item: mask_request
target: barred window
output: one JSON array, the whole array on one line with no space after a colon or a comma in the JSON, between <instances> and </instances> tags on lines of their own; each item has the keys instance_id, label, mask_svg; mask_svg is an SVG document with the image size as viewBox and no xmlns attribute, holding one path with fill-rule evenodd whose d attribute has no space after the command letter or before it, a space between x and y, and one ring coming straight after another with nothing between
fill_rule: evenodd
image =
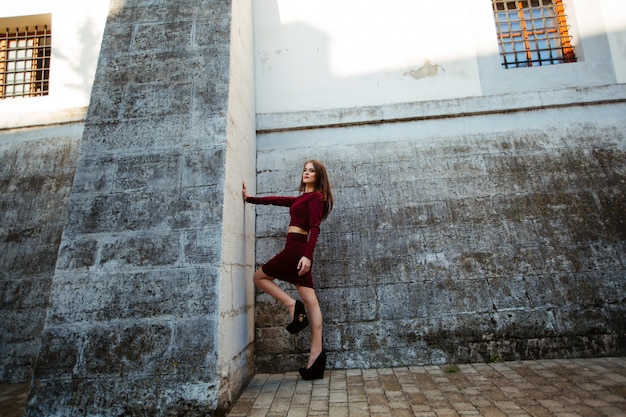
<instances>
[{"instance_id":1,"label":"barred window","mask_svg":"<svg viewBox=\"0 0 626 417\"><path fill-rule=\"evenodd\" d=\"M29 97L47 95L49 88L51 43L51 31L48 26L40 26L16 28L6 28L5 32L0 34L0 98Z\"/></svg>"},{"instance_id":2,"label":"barred window","mask_svg":"<svg viewBox=\"0 0 626 417\"><path fill-rule=\"evenodd\" d=\"M518 1L492 0L494 16L498 37L501 63L504 68L514 68L540 66L576 62L576 58L569 33L564 7L563 0L528 0Z\"/></svg>"}]
</instances>

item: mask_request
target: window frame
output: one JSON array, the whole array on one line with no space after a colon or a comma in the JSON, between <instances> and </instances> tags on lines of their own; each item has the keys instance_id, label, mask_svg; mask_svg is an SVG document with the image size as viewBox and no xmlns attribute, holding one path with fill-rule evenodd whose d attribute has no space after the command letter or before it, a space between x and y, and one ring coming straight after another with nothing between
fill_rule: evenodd
<instances>
[{"instance_id":1,"label":"window frame","mask_svg":"<svg viewBox=\"0 0 626 417\"><path fill-rule=\"evenodd\" d=\"M493 15L498 39L499 53L501 66L506 69L542 66L573 62L577 62L567 22L563 0L492 0Z\"/></svg>"},{"instance_id":2,"label":"window frame","mask_svg":"<svg viewBox=\"0 0 626 417\"><path fill-rule=\"evenodd\" d=\"M51 54L52 48L50 23L29 25L23 24L12 29L7 22L4 33L0 32L0 99L32 97L44 96L49 94ZM20 20L28 22L30 17L26 16Z\"/></svg>"}]
</instances>

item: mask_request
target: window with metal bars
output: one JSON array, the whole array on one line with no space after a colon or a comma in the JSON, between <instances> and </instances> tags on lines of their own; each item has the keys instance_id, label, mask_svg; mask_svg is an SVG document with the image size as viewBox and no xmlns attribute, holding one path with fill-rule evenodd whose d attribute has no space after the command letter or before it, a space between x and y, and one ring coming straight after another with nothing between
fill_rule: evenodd
<instances>
[{"instance_id":1,"label":"window with metal bars","mask_svg":"<svg viewBox=\"0 0 626 417\"><path fill-rule=\"evenodd\" d=\"M13 29L7 28L4 33L0 33L0 98L30 97L47 95L49 90L51 43L51 31L46 24L42 27L36 26L32 28L26 27Z\"/></svg>"},{"instance_id":2,"label":"window with metal bars","mask_svg":"<svg viewBox=\"0 0 626 417\"><path fill-rule=\"evenodd\" d=\"M569 33L564 7L563 0L528 0L520 1L492 0L494 16L498 37L501 63L504 68L512 68L541 66L565 63L576 62L576 58Z\"/></svg>"}]
</instances>

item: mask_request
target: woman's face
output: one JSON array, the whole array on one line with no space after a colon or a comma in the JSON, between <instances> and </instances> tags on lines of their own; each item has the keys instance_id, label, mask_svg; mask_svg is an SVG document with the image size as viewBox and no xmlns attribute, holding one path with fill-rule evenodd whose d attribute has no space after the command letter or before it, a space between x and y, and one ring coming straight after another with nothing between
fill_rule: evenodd
<instances>
[{"instance_id":1,"label":"woman's face","mask_svg":"<svg viewBox=\"0 0 626 417\"><path fill-rule=\"evenodd\" d=\"M315 169L312 163L308 162L309 163L306 163L304 167L302 176L302 180L305 185L315 185L316 183L316 174Z\"/></svg>"}]
</instances>

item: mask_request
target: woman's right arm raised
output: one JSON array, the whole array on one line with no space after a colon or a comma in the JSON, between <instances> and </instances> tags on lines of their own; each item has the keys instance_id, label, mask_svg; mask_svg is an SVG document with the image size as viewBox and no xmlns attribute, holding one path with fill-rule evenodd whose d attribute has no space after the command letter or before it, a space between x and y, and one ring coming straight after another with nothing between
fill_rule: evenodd
<instances>
[{"instance_id":1,"label":"woman's right arm raised","mask_svg":"<svg viewBox=\"0 0 626 417\"><path fill-rule=\"evenodd\" d=\"M245 182L242 182L242 193L243 201L246 202L248 195L246 186Z\"/></svg>"},{"instance_id":2,"label":"woman's right arm raised","mask_svg":"<svg viewBox=\"0 0 626 417\"><path fill-rule=\"evenodd\" d=\"M248 203L255 204L273 205L290 207L296 199L296 197L269 196L267 197L257 197L249 196L247 190L245 183L244 181L242 184L242 193L243 201Z\"/></svg>"}]
</instances>

